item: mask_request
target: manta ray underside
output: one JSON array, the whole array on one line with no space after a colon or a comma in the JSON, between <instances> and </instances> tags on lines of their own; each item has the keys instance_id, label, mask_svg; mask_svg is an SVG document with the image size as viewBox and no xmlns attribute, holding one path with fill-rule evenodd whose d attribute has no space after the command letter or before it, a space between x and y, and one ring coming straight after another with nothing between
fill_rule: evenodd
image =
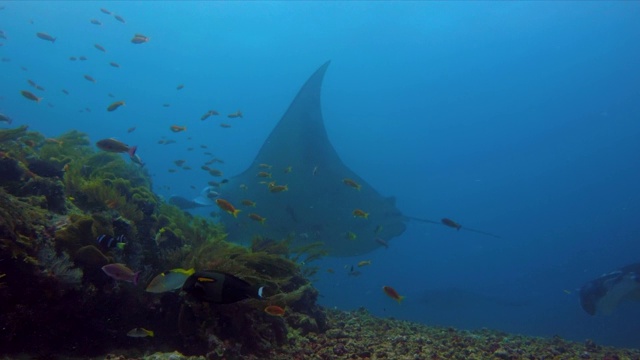
<instances>
[{"instance_id":1,"label":"manta ray underside","mask_svg":"<svg viewBox=\"0 0 640 360\"><path fill-rule=\"evenodd\" d=\"M256 236L277 240L292 238L294 248L322 241L330 256L354 256L370 252L403 233L407 219L396 207L394 198L382 196L342 162L328 138L323 121L320 96L323 78L328 66L327 61L305 83L277 125L266 140L250 167L242 173L232 178L221 190L220 198L228 201L242 211L235 217L223 211L221 220L226 226L231 241L247 244ZM368 213L368 218L353 216L356 208ZM262 223L251 218L250 214L255 214L267 219ZM361 189L345 184L344 179L352 179ZM243 205L243 200L255 201L255 207Z\"/></svg>"}]
</instances>

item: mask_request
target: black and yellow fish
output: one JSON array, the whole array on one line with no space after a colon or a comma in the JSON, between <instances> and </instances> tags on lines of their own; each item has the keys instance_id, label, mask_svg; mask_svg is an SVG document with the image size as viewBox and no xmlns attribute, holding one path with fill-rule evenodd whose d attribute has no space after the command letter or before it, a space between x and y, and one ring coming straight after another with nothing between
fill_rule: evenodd
<instances>
[{"instance_id":1,"label":"black and yellow fish","mask_svg":"<svg viewBox=\"0 0 640 360\"><path fill-rule=\"evenodd\" d=\"M215 271L208 270L206 271L198 271L191 275L184 283L182 290L193 297L198 300L220 304L227 304L236 302L250 298L257 298L259 299L263 297L264 286L255 286L239 278L229 274Z\"/></svg>"}]
</instances>

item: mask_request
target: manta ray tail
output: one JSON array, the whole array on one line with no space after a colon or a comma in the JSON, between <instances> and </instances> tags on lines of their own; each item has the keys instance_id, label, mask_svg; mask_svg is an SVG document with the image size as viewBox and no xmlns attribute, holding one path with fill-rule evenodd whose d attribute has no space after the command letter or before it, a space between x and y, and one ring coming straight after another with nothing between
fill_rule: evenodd
<instances>
[{"instance_id":1,"label":"manta ray tail","mask_svg":"<svg viewBox=\"0 0 640 360\"><path fill-rule=\"evenodd\" d=\"M501 238L500 236L487 232L470 228L462 226L461 225L459 229L477 233L484 235L489 236L496 238ZM421 222L428 223L437 224L445 226L447 226L440 221L436 221L428 219L409 216L406 216L407 219Z\"/></svg>"},{"instance_id":2,"label":"manta ray tail","mask_svg":"<svg viewBox=\"0 0 640 360\"><path fill-rule=\"evenodd\" d=\"M461 227L462 230L470 231L473 232L488 236L490 236L496 238L501 238L500 236L490 233L483 231L478 230L469 228L467 227Z\"/></svg>"}]
</instances>

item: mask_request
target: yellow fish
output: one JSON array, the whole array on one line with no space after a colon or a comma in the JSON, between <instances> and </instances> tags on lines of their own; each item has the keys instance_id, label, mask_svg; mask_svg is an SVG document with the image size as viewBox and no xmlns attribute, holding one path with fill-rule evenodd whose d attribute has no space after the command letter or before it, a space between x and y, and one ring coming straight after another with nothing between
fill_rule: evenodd
<instances>
[{"instance_id":1,"label":"yellow fish","mask_svg":"<svg viewBox=\"0 0 640 360\"><path fill-rule=\"evenodd\" d=\"M154 332L150 330L148 330L144 328L134 328L127 333L127 336L132 337L138 338L147 337L152 337L154 336Z\"/></svg>"},{"instance_id":2,"label":"yellow fish","mask_svg":"<svg viewBox=\"0 0 640 360\"><path fill-rule=\"evenodd\" d=\"M354 209L352 213L354 217L358 217L366 219L368 219L369 213L367 213L360 209Z\"/></svg>"}]
</instances>

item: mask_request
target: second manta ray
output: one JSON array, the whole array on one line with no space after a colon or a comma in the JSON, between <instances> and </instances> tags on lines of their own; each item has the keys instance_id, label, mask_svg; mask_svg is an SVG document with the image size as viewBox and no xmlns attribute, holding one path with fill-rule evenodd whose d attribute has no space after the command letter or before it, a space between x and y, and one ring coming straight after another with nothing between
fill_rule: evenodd
<instances>
[{"instance_id":1,"label":"second manta ray","mask_svg":"<svg viewBox=\"0 0 640 360\"><path fill-rule=\"evenodd\" d=\"M241 279L229 274L209 270L207 271L198 271L193 274L187 279L182 287L182 290L197 300L221 304L228 304L251 298L262 298L264 287L260 286L254 286Z\"/></svg>"},{"instance_id":2,"label":"second manta ray","mask_svg":"<svg viewBox=\"0 0 640 360\"><path fill-rule=\"evenodd\" d=\"M199 208L199 207L214 206L216 201L212 200L219 196L217 192L213 190L213 187L209 186L204 188L201 192L199 196L193 199L189 199L181 196L174 195L169 198L169 203L178 207L184 210Z\"/></svg>"},{"instance_id":3,"label":"second manta ray","mask_svg":"<svg viewBox=\"0 0 640 360\"><path fill-rule=\"evenodd\" d=\"M611 273L605 274L585 284L580 290L580 303L583 309L590 315L601 314L607 315L612 313L620 302L629 301L640 301L640 263L636 263L624 267Z\"/></svg>"}]
</instances>

